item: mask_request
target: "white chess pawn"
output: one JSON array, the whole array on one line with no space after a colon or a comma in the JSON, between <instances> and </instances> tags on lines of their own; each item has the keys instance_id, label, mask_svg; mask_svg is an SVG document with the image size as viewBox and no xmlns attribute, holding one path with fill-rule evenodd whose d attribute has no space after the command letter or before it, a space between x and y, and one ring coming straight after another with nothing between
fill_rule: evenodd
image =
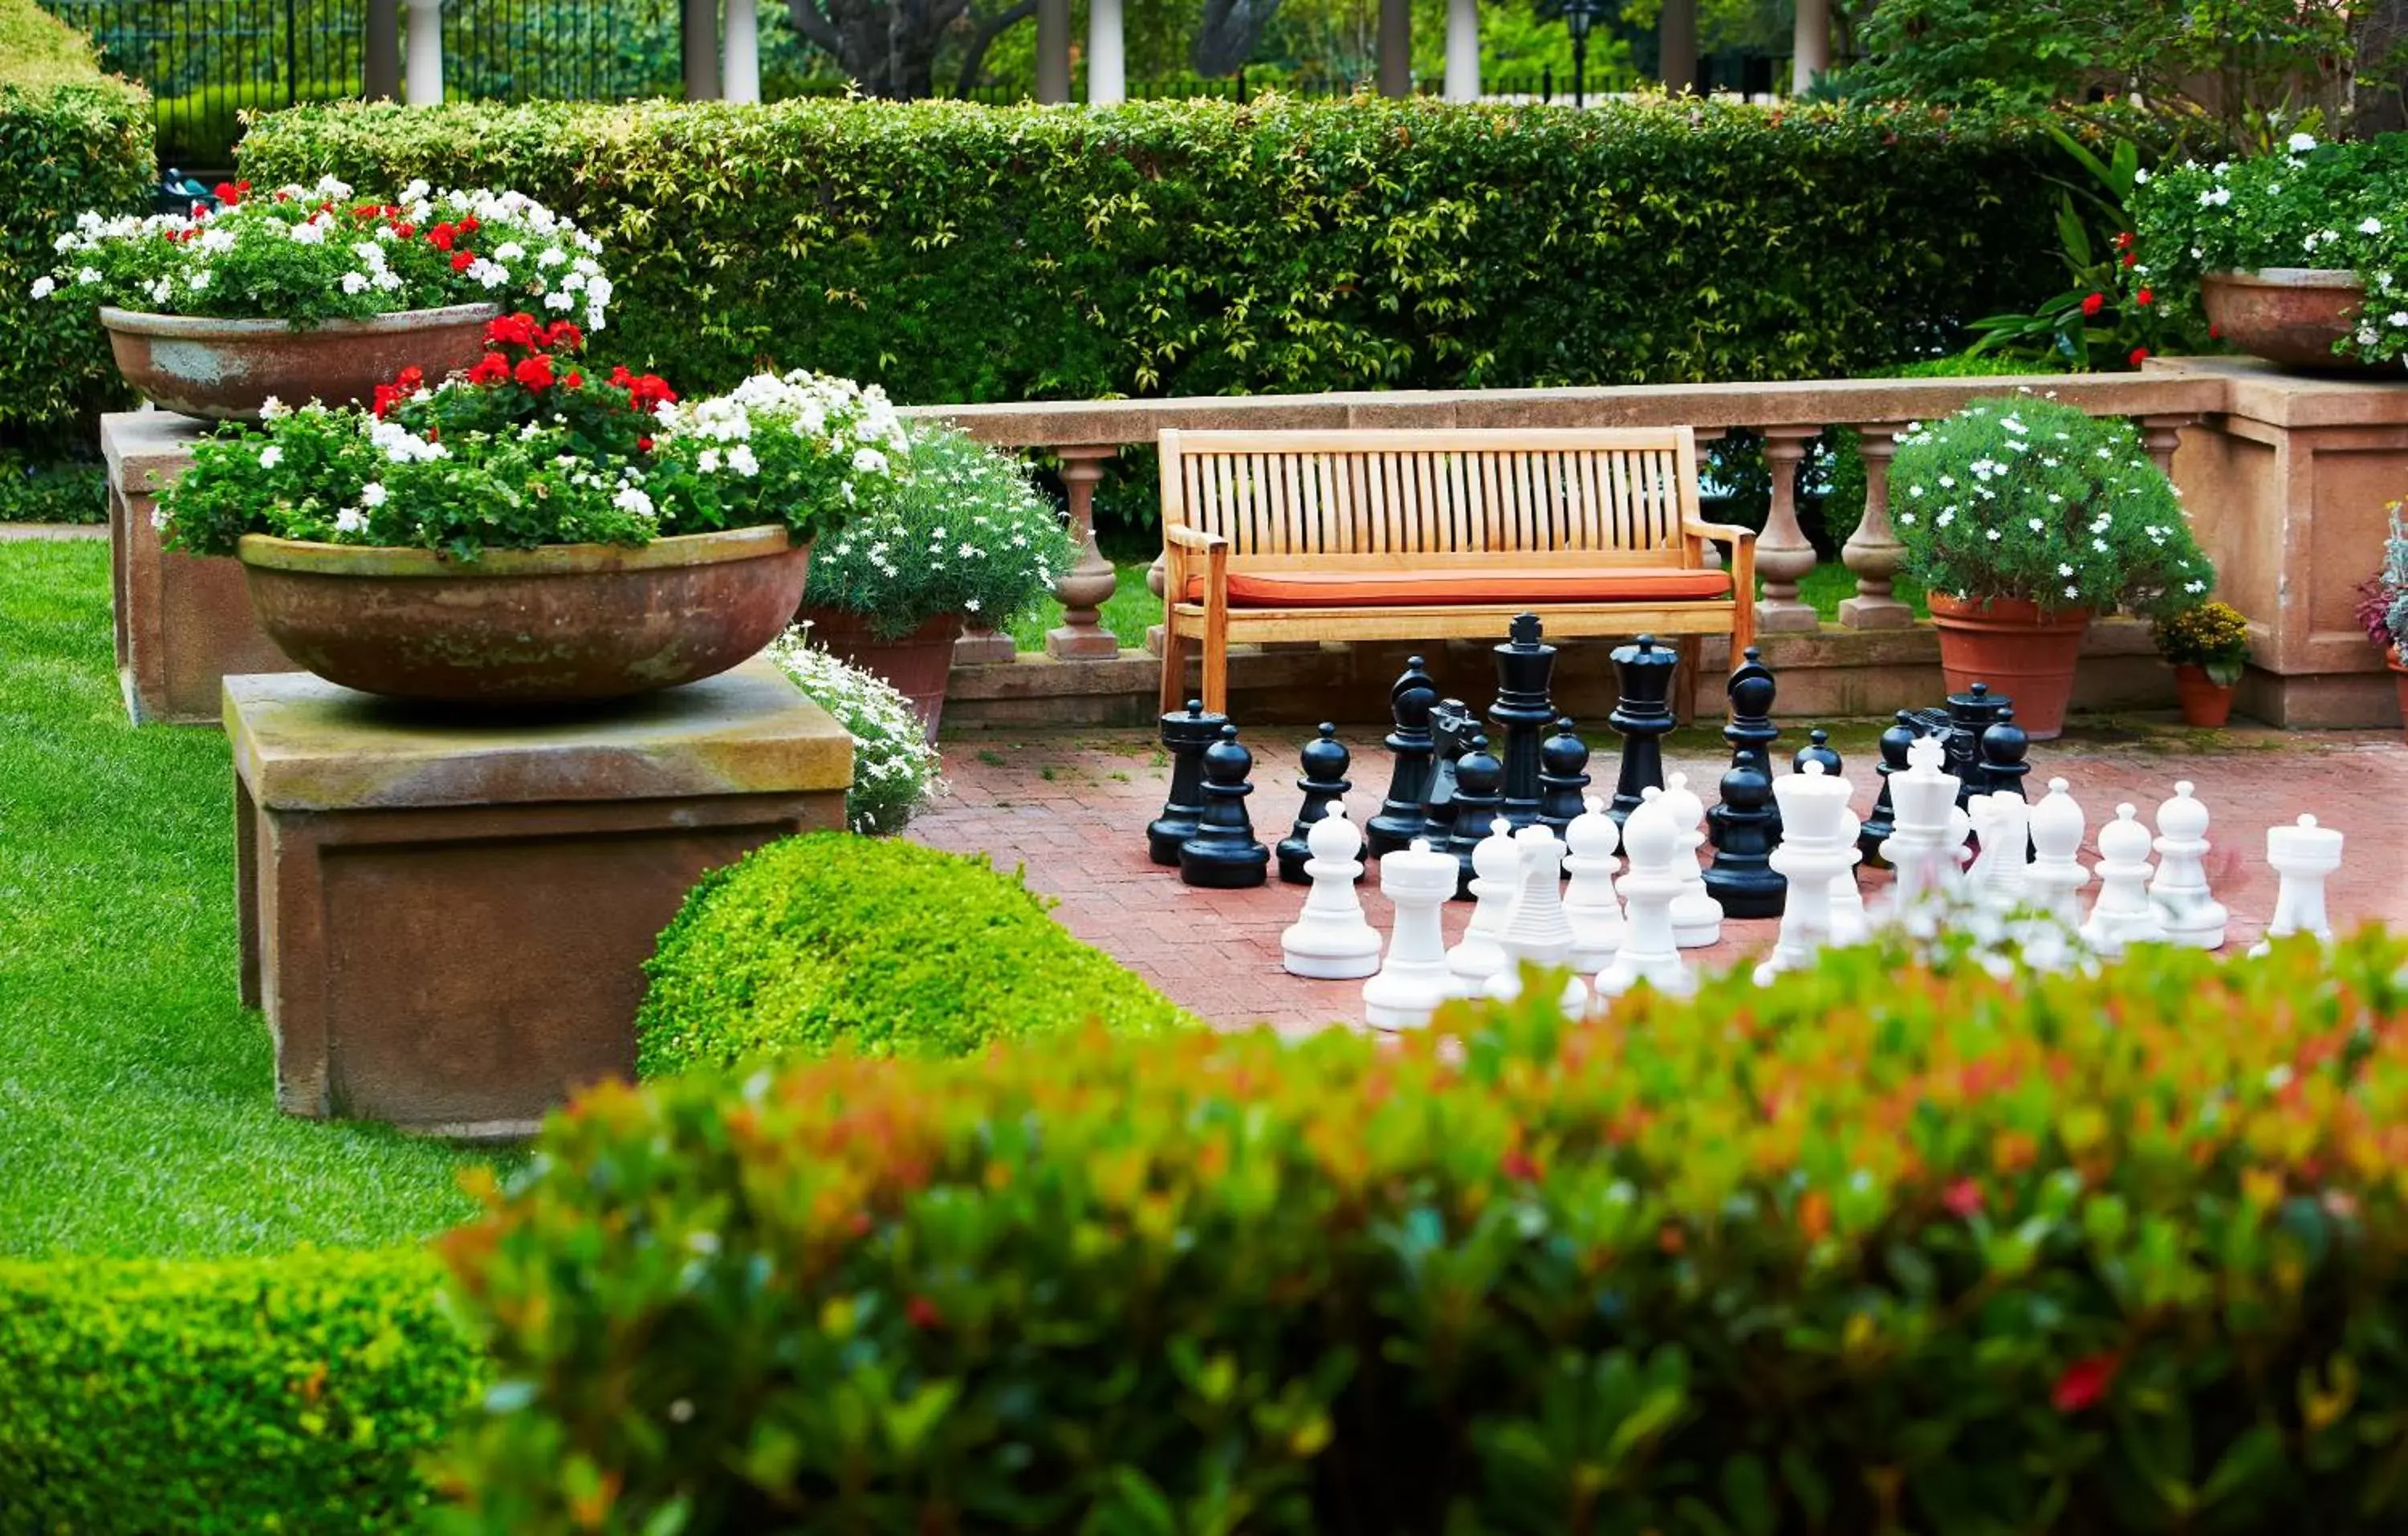
<instances>
[{"instance_id":1,"label":"white chess pawn","mask_svg":"<svg viewBox=\"0 0 2408 1536\"><path fill-rule=\"evenodd\" d=\"M2096 868L2100 887L2089 918L2081 930L2083 939L2100 954L2110 957L2119 956L2129 943L2164 940L2164 931L2146 892L2151 840L2147 827L2137 820L2137 808L2127 802L2117 807L2116 819L2102 826L2097 838L2100 857Z\"/></svg>"},{"instance_id":2,"label":"white chess pawn","mask_svg":"<svg viewBox=\"0 0 2408 1536\"><path fill-rule=\"evenodd\" d=\"M1625 918L1613 886L1621 830L1605 811L1603 799L1592 796L1585 800L1585 812L1570 822L1565 835L1569 853L1564 864L1570 879L1562 903L1574 935L1570 962L1580 974L1591 974L1610 964L1625 939Z\"/></svg>"},{"instance_id":3,"label":"white chess pawn","mask_svg":"<svg viewBox=\"0 0 2408 1536\"><path fill-rule=\"evenodd\" d=\"M1315 979L1354 979L1370 976L1380 968L1381 938L1366 918L1354 883L1364 868L1358 858L1363 835L1347 817L1342 806L1334 804L1307 832L1309 857L1304 868L1312 885L1297 922L1282 933L1283 966L1290 974Z\"/></svg>"},{"instance_id":4,"label":"white chess pawn","mask_svg":"<svg viewBox=\"0 0 2408 1536\"><path fill-rule=\"evenodd\" d=\"M1852 857L1847 868L1831 878L1830 888L1832 942L1839 947L1861 943L1869 937L1870 927L1868 911L1858 881L1857 866L1863 857L1860 851ZM1841 825L1849 849L1855 850L1862 831L1862 820L1852 810L1842 806Z\"/></svg>"},{"instance_id":5,"label":"white chess pawn","mask_svg":"<svg viewBox=\"0 0 2408 1536\"><path fill-rule=\"evenodd\" d=\"M1492 820L1489 834L1473 846L1472 859L1475 875L1470 887L1475 898L1475 908L1461 940L1448 952L1447 966L1469 994L1477 993L1489 979L1507 966L1507 955L1499 942L1520 893L1523 851L1513 842L1512 823L1500 815Z\"/></svg>"},{"instance_id":6,"label":"white chess pawn","mask_svg":"<svg viewBox=\"0 0 2408 1536\"><path fill-rule=\"evenodd\" d=\"M2222 948L2226 941L2229 912L2211 893L2201 860L2211 846L2204 835L2210 820L2209 809L2194 797L2194 783L2186 780L2175 784L2175 797L2161 803L2157 813L2158 867L2147 889L2170 943L2210 951Z\"/></svg>"},{"instance_id":7,"label":"white chess pawn","mask_svg":"<svg viewBox=\"0 0 2408 1536\"><path fill-rule=\"evenodd\" d=\"M1595 979L1599 997L1619 996L1642 980L1669 996L1687 997L1696 991L1697 978L1680 955L1670 910L1684 883L1678 865L1686 854L1679 821L1661 804L1661 791L1652 785L1642 790L1642 804L1631 811L1622 828L1623 845L1630 865L1620 884L1627 908L1625 938L1613 959Z\"/></svg>"},{"instance_id":8,"label":"white chess pawn","mask_svg":"<svg viewBox=\"0 0 2408 1536\"><path fill-rule=\"evenodd\" d=\"M2091 878L2077 858L2086 828L2086 817L2068 792L2068 782L2061 777L2049 780L2049 794L2029 811L2028 834L2035 854L2024 874L2029 900L2069 930L2078 929L2083 922L2077 894Z\"/></svg>"},{"instance_id":9,"label":"white chess pawn","mask_svg":"<svg viewBox=\"0 0 2408 1536\"><path fill-rule=\"evenodd\" d=\"M1675 863L1683 877L1683 888L1673 900L1671 915L1677 945L1683 949L1709 947L1719 941L1724 913L1709 892L1698 854L1708 840L1703 825L1706 810L1700 798L1690 789L1686 773L1674 772L1668 777L1664 797L1668 811L1681 830L1685 863Z\"/></svg>"},{"instance_id":10,"label":"white chess pawn","mask_svg":"<svg viewBox=\"0 0 2408 1536\"><path fill-rule=\"evenodd\" d=\"M1439 1005L1462 993L1447 966L1440 911L1454 897L1460 878L1460 864L1452 854L1432 852L1427 839L1415 839L1408 849L1387 854L1380 860L1381 889L1395 906L1395 920L1385 961L1364 987L1367 1023L1391 1029L1425 1026Z\"/></svg>"},{"instance_id":11,"label":"white chess pawn","mask_svg":"<svg viewBox=\"0 0 2408 1536\"><path fill-rule=\"evenodd\" d=\"M2026 867L2028 846L2029 807L2019 795L2000 792L1969 797L1970 814L1981 849L1966 878L1974 900L1994 912L2003 913L2022 904L2027 899Z\"/></svg>"},{"instance_id":12,"label":"white chess pawn","mask_svg":"<svg viewBox=\"0 0 2408 1536\"><path fill-rule=\"evenodd\" d=\"M1889 780L1893 807L1893 831L1881 846L1896 875L1884 915L1901 919L1927 904L1948 900L1960 883L1958 858L1969 824L1955 802L1960 782L1942 767L1945 750L1936 739L1924 736L1908 746L1909 768L1893 773Z\"/></svg>"},{"instance_id":13,"label":"white chess pawn","mask_svg":"<svg viewBox=\"0 0 2408 1536\"><path fill-rule=\"evenodd\" d=\"M1787 891L1776 947L1754 973L1758 985L1770 984L1780 973L1811 966L1817 953L1831 940L1831 881L1850 868L1858 854L1844 839L1843 820L1850 790L1845 779L1828 775L1824 764L1809 758L1795 773L1776 777L1773 788L1783 821L1783 840L1770 855L1771 866L1787 879Z\"/></svg>"},{"instance_id":14,"label":"white chess pawn","mask_svg":"<svg viewBox=\"0 0 2408 1536\"><path fill-rule=\"evenodd\" d=\"M2251 955L2262 955L2271 949L2270 940L2303 932L2328 941L2333 937L2327 912L2326 881L2342 864L2344 837L2340 831L2319 825L2315 816L2303 813L2293 825L2269 827L2267 834L2267 860L2281 877L2273 915L2265 931L2265 940L2251 949Z\"/></svg>"},{"instance_id":15,"label":"white chess pawn","mask_svg":"<svg viewBox=\"0 0 2408 1536\"><path fill-rule=\"evenodd\" d=\"M1561 901L1560 885L1564 847L1547 825L1533 825L1514 833L1514 841L1522 852L1522 886L1500 941L1508 962L1486 982L1487 996L1508 1002L1520 996L1524 967L1558 968L1568 965L1575 936ZM1589 988L1576 972L1568 977L1560 1000L1566 1012L1576 1015L1586 1009Z\"/></svg>"}]
</instances>

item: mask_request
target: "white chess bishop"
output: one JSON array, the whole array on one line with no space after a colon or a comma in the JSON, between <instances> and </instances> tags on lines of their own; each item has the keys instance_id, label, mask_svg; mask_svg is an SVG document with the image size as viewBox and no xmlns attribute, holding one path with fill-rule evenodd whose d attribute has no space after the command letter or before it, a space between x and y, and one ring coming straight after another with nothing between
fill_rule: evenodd
<instances>
[{"instance_id":1,"label":"white chess bishop","mask_svg":"<svg viewBox=\"0 0 2408 1536\"><path fill-rule=\"evenodd\" d=\"M1680 955L1671 921L1671 905L1684 883L1678 863L1686 857L1681 825L1662 803L1662 792L1652 785L1642 790L1642 803L1630 813L1621 831L1629 867L1620 884L1627 905L1625 939L1612 962L1595 979L1599 997L1617 997L1642 980L1668 996L1685 997L1695 992L1698 979Z\"/></svg>"},{"instance_id":2,"label":"white chess bishop","mask_svg":"<svg viewBox=\"0 0 2408 1536\"><path fill-rule=\"evenodd\" d=\"M1775 778L1773 790L1782 814L1783 840L1770 855L1770 865L1787 878L1788 887L1775 949L1754 972L1757 985L1769 984L1782 973L1809 966L1831 938L1833 881L1852 868L1860 854L1843 832L1850 788L1844 778L1827 775L1824 763L1809 759L1794 773Z\"/></svg>"},{"instance_id":3,"label":"white chess bishop","mask_svg":"<svg viewBox=\"0 0 2408 1536\"><path fill-rule=\"evenodd\" d=\"M2151 838L2147 826L2137 820L2137 808L2128 803L2118 805L2115 819L2102 826L2098 835L2100 891L2081 937L2103 956L2116 957L2131 943L2164 941L2165 932L2145 887L2150 872Z\"/></svg>"},{"instance_id":4,"label":"white chess bishop","mask_svg":"<svg viewBox=\"0 0 2408 1536\"><path fill-rule=\"evenodd\" d=\"M1676 942L1681 949L1709 947L1720 940L1723 913L1720 904L1710 895L1698 854L1708 840L1703 826L1706 807L1690 787L1686 773L1674 772L1668 777L1664 793L1665 806L1681 831L1684 862L1675 863L1683 877L1682 890L1673 900L1671 914Z\"/></svg>"},{"instance_id":5,"label":"white chess bishop","mask_svg":"<svg viewBox=\"0 0 2408 1536\"><path fill-rule=\"evenodd\" d=\"M1381 889L1395 907L1395 920L1384 962L1364 987L1367 1023L1378 1027L1397 1029L1425 1027L1440 1004L1463 993L1448 967L1440 912L1442 906L1455 896L1461 870L1454 854L1432 851L1427 839L1415 839L1409 848L1386 854L1380 861Z\"/></svg>"},{"instance_id":6,"label":"white chess bishop","mask_svg":"<svg viewBox=\"0 0 2408 1536\"><path fill-rule=\"evenodd\" d=\"M2344 838L2339 830L2321 826L2313 814L2301 814L2294 825L2270 827L2267 833L2268 861L2281 878L2274 912L2262 939L2249 953L2261 955L2271 949L2270 940L2305 932L2329 941L2333 936L2327 912L2326 881L2341 867Z\"/></svg>"},{"instance_id":7,"label":"white chess bishop","mask_svg":"<svg viewBox=\"0 0 2408 1536\"><path fill-rule=\"evenodd\" d=\"M1614 883L1621 830L1605 812L1601 797L1587 797L1584 812L1569 823L1565 839L1569 852L1564 863L1570 879L1564 897L1564 911L1574 933L1570 962L1580 974L1593 974L1609 965L1624 941L1625 919Z\"/></svg>"},{"instance_id":8,"label":"white chess bishop","mask_svg":"<svg viewBox=\"0 0 2408 1536\"><path fill-rule=\"evenodd\" d=\"M1448 968L1469 993L1476 993L1508 963L1500 941L1521 890L1522 849L1513 841L1512 823L1500 815L1491 821L1489 834L1475 844L1472 855L1475 877L1469 885L1475 899L1474 911L1462 938L1448 953Z\"/></svg>"},{"instance_id":9,"label":"white chess bishop","mask_svg":"<svg viewBox=\"0 0 2408 1536\"><path fill-rule=\"evenodd\" d=\"M1515 833L1512 840L1521 852L1521 892L1512 908L1501 941L1507 962L1485 983L1488 997L1510 1001L1521 996L1524 967L1560 968L1568 965L1575 935L1561 903L1560 883L1564 848L1548 826L1535 824ZM1589 987L1576 972L1567 978L1560 1002L1566 1012L1575 1015L1586 1010Z\"/></svg>"},{"instance_id":10,"label":"white chess bishop","mask_svg":"<svg viewBox=\"0 0 2408 1536\"><path fill-rule=\"evenodd\" d=\"M2170 943L2211 951L2225 946L2229 924L2229 910L2212 896L2202 862L2211 846L2204 835L2211 818L2207 807L2194 797L2194 783L2185 780L2175 785L2175 797L2161 803L2157 815L2157 835L2154 846L2160 861L2147 889Z\"/></svg>"},{"instance_id":11,"label":"white chess bishop","mask_svg":"<svg viewBox=\"0 0 2408 1536\"><path fill-rule=\"evenodd\" d=\"M1290 974L1315 979L1354 979L1369 977L1380 968L1382 945L1379 935L1366 918L1354 883L1364 868L1357 857L1363 841L1361 833L1347 817L1342 806L1333 805L1307 832L1309 856L1304 869L1312 884L1297 921L1282 933L1283 966Z\"/></svg>"},{"instance_id":12,"label":"white chess bishop","mask_svg":"<svg viewBox=\"0 0 2408 1536\"><path fill-rule=\"evenodd\" d=\"M2077 894L2091 878L2078 860L2087 821L2078 803L2070 796L2068 782L2061 777L2049 780L2048 793L2030 811L2028 829L2035 856L2024 873L2028 900L2069 930L2079 930L2083 921Z\"/></svg>"}]
</instances>

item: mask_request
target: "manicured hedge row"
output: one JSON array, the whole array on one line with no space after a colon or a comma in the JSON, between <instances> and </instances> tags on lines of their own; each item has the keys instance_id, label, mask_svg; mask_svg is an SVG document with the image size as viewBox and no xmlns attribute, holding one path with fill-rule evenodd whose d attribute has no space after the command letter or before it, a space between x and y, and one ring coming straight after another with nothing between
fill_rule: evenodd
<instances>
[{"instance_id":1,"label":"manicured hedge row","mask_svg":"<svg viewBox=\"0 0 2408 1536\"><path fill-rule=\"evenodd\" d=\"M0 223L0 448L31 449L45 455L80 436L96 411L130 400L110 362L108 343L87 313L31 297L31 284L50 271L57 259L53 242L81 210L138 211L144 209L155 172L148 100L137 87L100 74L83 39L29 0L0 0L0 207L7 211Z\"/></svg>"},{"instance_id":2,"label":"manicured hedge row","mask_svg":"<svg viewBox=\"0 0 2408 1536\"><path fill-rule=\"evenodd\" d=\"M1141 102L1101 112L921 102L402 108L322 106L270 115L244 141L243 170L262 184L333 172L366 187L406 181L513 184L576 217L610 245L619 305L599 346L704 388L724 387L766 360L882 380L899 399L920 402L1326 390L1807 378L1845 374L1937 351L1972 319L2027 303L2057 282L2050 177L2064 159L2039 123L1909 110L1622 105L1597 111L1268 99L1254 104Z\"/></svg>"},{"instance_id":3,"label":"manicured hedge row","mask_svg":"<svg viewBox=\"0 0 2408 1536\"><path fill-rule=\"evenodd\" d=\"M135 1262L94 1259L0 1262L0 1533L341 1531L411 1530L432 1498L419 1463L452 1430L484 1381L484 1362L438 1303L443 1271L428 1253L413 1251L311 1253L218 1261Z\"/></svg>"},{"instance_id":4,"label":"manicured hedge row","mask_svg":"<svg viewBox=\"0 0 2408 1536\"><path fill-rule=\"evenodd\" d=\"M1810 1533L2393 1532L2408 1525L2408 945L2374 937L2327 953L2302 942L2258 962L2154 952L2099 977L1994 978L1969 960L1928 971L1880 949L1851 952L1769 991L1726 979L1692 1006L1639 996L1600 1024L1484 1009L1394 1047L1339 1032L1287 1047L1266 1035L1080 1040L940 1064L829 1059L726 1086L695 1077L598 1093L547 1132L531 1180L443 1244L494 1334L500 1383L450 1471L470 1490L466 1527L497 1532L665 1529Z\"/></svg>"},{"instance_id":5,"label":"manicured hedge row","mask_svg":"<svg viewBox=\"0 0 2408 1536\"><path fill-rule=\"evenodd\" d=\"M639 1075L648 1078L701 1067L730 1066L759 1055L818 1055L841 1047L871 1056L956 1056L1001 1041L1063 1033L1092 1023L1118 1032L1172 1028L1186 1016L1133 973L1074 938L1047 914L1051 903L986 862L893 840L815 832L771 844L698 882L646 966L650 985L637 1022Z\"/></svg>"}]
</instances>

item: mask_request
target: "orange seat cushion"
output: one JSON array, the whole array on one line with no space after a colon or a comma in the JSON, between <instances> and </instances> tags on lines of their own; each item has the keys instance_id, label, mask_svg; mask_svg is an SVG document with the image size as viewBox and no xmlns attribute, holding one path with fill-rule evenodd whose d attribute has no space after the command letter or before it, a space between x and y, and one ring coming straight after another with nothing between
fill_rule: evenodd
<instances>
[{"instance_id":1,"label":"orange seat cushion","mask_svg":"<svg viewBox=\"0 0 2408 1536\"><path fill-rule=\"evenodd\" d=\"M1228 600L1232 608L1326 608L1548 603L1604 603L1729 598L1733 583L1728 571L1676 568L1548 567L1459 568L1383 571L1340 570L1229 571ZM1185 600L1199 603L1205 595L1201 577L1190 577Z\"/></svg>"}]
</instances>

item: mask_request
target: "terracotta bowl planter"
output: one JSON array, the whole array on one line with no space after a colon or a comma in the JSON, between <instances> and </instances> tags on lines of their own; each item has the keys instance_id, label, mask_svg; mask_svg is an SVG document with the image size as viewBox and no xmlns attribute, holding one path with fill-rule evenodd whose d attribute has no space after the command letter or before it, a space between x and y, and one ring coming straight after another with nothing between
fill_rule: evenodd
<instances>
[{"instance_id":1,"label":"terracotta bowl planter","mask_svg":"<svg viewBox=\"0 0 2408 1536\"><path fill-rule=\"evenodd\" d=\"M404 367L416 365L432 380L474 365L482 354L484 326L500 313L495 304L471 304L301 327L275 320L231 320L145 314L103 306L98 317L108 333L117 366L131 386L163 409L209 420L256 420L263 402L270 396L294 406L315 398L332 406L371 400L375 384L388 382Z\"/></svg>"},{"instance_id":2,"label":"terracotta bowl planter","mask_svg":"<svg viewBox=\"0 0 2408 1536\"><path fill-rule=\"evenodd\" d=\"M1937 592L1927 594L1929 610L1939 636L1943 674L1950 692L1964 691L1979 681L2013 701L2016 724L2034 740L2053 739L2062 733L2081 644L2091 615L2088 610L2057 610L2043 616L2032 601L2000 598L1965 602Z\"/></svg>"},{"instance_id":3,"label":"terracotta bowl planter","mask_svg":"<svg viewBox=\"0 0 2408 1536\"><path fill-rule=\"evenodd\" d=\"M2220 728L2228 723L2236 685L2216 683L2200 666L2182 663L2174 668L2174 681L2178 704L2184 723L2191 727Z\"/></svg>"},{"instance_id":4,"label":"terracotta bowl planter","mask_svg":"<svg viewBox=\"0 0 2408 1536\"><path fill-rule=\"evenodd\" d=\"M342 686L397 698L491 707L617 699L715 676L758 653L788 624L808 577L809 546L793 547L782 525L660 538L641 548L587 544L487 553L468 565L423 549L339 546L246 535L238 546L251 602L264 632L297 665Z\"/></svg>"},{"instance_id":5,"label":"terracotta bowl planter","mask_svg":"<svg viewBox=\"0 0 2408 1536\"><path fill-rule=\"evenodd\" d=\"M2376 370L2333 352L2334 344L2356 330L2363 292L2358 276L2348 271L2299 268L2269 268L2255 272L2215 272L2202 277L2202 308L2224 339L2245 352L2296 370L2366 373Z\"/></svg>"},{"instance_id":6,"label":"terracotta bowl planter","mask_svg":"<svg viewBox=\"0 0 2408 1536\"><path fill-rule=\"evenodd\" d=\"M934 743L940 724L955 641L963 626L959 615L939 615L905 637L892 640L879 638L863 616L833 609L807 605L795 615L797 621L810 624L810 640L845 661L886 680L909 699L924 723L927 740Z\"/></svg>"}]
</instances>

